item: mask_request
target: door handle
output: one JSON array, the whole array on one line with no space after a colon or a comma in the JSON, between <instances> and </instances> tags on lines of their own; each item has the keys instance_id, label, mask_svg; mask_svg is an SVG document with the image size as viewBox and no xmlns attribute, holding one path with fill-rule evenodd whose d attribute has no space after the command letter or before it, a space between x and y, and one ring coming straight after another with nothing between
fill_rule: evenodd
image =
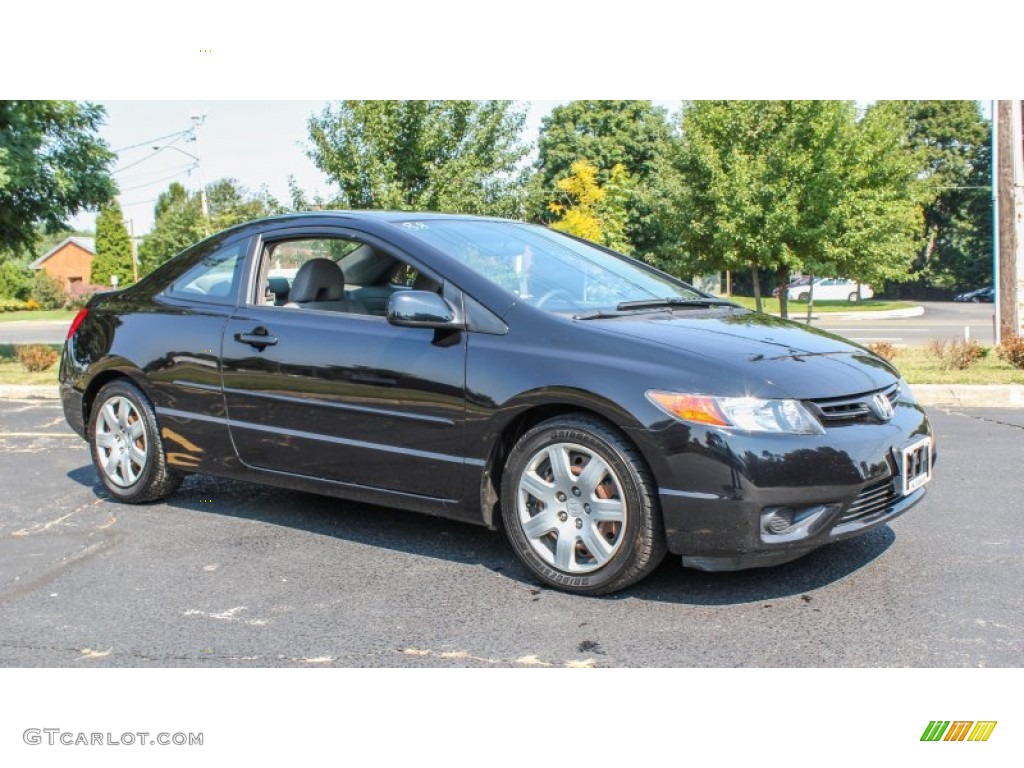
<instances>
[{"instance_id":1,"label":"door handle","mask_svg":"<svg viewBox=\"0 0 1024 768\"><path fill-rule=\"evenodd\" d=\"M279 340L275 337L271 336L265 327L260 326L247 333L236 333L234 337L238 342L250 345L261 350L265 347L275 345Z\"/></svg>"}]
</instances>

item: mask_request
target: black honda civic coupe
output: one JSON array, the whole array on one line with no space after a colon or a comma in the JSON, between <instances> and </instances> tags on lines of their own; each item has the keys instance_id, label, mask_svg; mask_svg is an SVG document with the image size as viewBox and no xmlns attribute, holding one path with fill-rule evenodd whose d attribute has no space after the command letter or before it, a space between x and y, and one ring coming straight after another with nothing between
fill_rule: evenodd
<instances>
[{"instance_id":1,"label":"black honda civic coupe","mask_svg":"<svg viewBox=\"0 0 1024 768\"><path fill-rule=\"evenodd\" d=\"M671 551L691 568L724 570L773 565L885 524L923 499L935 456L932 429L906 383L887 361L840 337L734 306L626 256L546 228L502 219L402 212L322 212L272 217L228 229L194 245L130 288L96 296L71 325L61 360L60 390L67 421L88 442L99 477L113 498L138 504L168 496L188 473L206 473L433 514L503 529L518 557L539 581L581 595L610 593L643 579Z\"/></svg>"}]
</instances>

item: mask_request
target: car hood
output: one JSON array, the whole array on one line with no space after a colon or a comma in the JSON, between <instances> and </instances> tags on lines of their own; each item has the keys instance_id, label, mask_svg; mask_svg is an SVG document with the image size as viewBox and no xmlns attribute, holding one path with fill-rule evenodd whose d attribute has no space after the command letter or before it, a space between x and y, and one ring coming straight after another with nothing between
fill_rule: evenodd
<instances>
[{"instance_id":1,"label":"car hood","mask_svg":"<svg viewBox=\"0 0 1024 768\"><path fill-rule=\"evenodd\" d=\"M866 392L889 386L900 376L886 361L861 347L830 333L764 314L739 310L687 310L584 321L600 325L601 331L669 348L682 354L681 364L686 365L685 358L700 357L700 363L711 368L728 369L737 390L752 394L803 399L838 397Z\"/></svg>"}]
</instances>

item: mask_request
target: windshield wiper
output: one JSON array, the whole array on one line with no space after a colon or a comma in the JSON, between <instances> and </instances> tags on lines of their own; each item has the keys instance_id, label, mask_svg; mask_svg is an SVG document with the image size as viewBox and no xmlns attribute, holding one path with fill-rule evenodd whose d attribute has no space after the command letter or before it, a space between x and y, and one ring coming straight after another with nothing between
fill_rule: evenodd
<instances>
[{"instance_id":1,"label":"windshield wiper","mask_svg":"<svg viewBox=\"0 0 1024 768\"><path fill-rule=\"evenodd\" d=\"M617 305L616 310L621 311L667 307L667 308L682 307L737 306L730 301L708 297L687 298L679 297L667 297L663 298L655 298L622 302Z\"/></svg>"},{"instance_id":2,"label":"windshield wiper","mask_svg":"<svg viewBox=\"0 0 1024 768\"><path fill-rule=\"evenodd\" d=\"M653 306L611 310L597 310L587 313L578 314L573 316L573 320L586 320L616 318L646 314L653 312L671 313L671 310L665 306Z\"/></svg>"}]
</instances>

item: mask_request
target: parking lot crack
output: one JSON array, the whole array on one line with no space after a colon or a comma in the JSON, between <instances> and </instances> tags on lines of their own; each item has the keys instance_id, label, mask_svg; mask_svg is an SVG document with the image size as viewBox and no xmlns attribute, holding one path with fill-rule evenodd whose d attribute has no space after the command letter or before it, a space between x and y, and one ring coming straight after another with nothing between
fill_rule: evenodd
<instances>
[{"instance_id":1,"label":"parking lot crack","mask_svg":"<svg viewBox=\"0 0 1024 768\"><path fill-rule=\"evenodd\" d=\"M968 413L960 411L944 410L948 415L962 416L974 420L1013 428L1021 430L1024 430L1024 424L1017 424L983 416L972 413Z\"/></svg>"}]
</instances>

